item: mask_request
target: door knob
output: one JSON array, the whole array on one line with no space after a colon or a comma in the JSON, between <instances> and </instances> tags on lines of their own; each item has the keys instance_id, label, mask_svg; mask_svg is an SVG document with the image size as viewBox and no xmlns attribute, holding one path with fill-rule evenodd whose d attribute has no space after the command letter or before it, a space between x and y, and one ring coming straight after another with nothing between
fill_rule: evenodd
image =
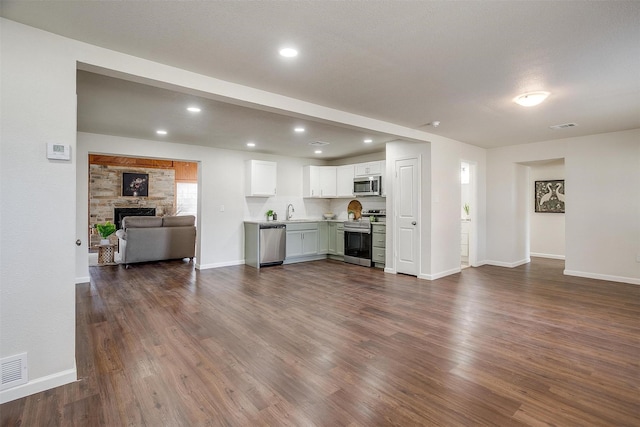
<instances>
[{"instance_id":1,"label":"door knob","mask_svg":"<svg viewBox=\"0 0 640 427\"><path fill-rule=\"evenodd\" d=\"M77 239L75 243L77 246L81 246L82 244L81 240L79 239Z\"/></svg>"},{"instance_id":2,"label":"door knob","mask_svg":"<svg viewBox=\"0 0 640 427\"><path fill-rule=\"evenodd\" d=\"M415 226L417 224L416 221L412 221L412 223L411 224Z\"/></svg>"}]
</instances>

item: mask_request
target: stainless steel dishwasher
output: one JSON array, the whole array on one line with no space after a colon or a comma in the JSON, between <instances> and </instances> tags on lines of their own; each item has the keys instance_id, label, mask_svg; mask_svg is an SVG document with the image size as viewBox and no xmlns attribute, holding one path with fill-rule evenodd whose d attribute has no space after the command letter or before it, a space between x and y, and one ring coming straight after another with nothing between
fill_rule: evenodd
<instances>
[{"instance_id":1,"label":"stainless steel dishwasher","mask_svg":"<svg viewBox=\"0 0 640 427\"><path fill-rule=\"evenodd\" d=\"M284 262L286 251L286 226L283 224L260 224L259 231L259 262L260 266L278 265Z\"/></svg>"}]
</instances>

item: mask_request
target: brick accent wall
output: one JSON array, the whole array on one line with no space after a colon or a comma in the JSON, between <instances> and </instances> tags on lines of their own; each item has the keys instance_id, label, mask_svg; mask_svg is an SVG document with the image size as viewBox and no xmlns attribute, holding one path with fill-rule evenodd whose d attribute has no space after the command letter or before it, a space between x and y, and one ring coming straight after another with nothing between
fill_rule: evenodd
<instances>
[{"instance_id":1,"label":"brick accent wall","mask_svg":"<svg viewBox=\"0 0 640 427\"><path fill-rule=\"evenodd\" d=\"M114 222L113 216L115 207L156 207L156 216L162 216L174 214L175 208L175 169L161 169L125 166L116 166L91 164L89 172L89 224L91 228L97 223L108 221ZM148 188L149 192L149 197L122 197L122 172L139 173L149 174Z\"/></svg>"}]
</instances>

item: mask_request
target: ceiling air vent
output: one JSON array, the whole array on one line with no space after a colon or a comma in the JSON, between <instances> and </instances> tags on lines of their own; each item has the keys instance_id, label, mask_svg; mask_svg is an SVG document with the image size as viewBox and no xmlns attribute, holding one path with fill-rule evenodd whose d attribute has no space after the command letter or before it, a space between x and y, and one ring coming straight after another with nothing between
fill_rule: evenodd
<instances>
[{"instance_id":1,"label":"ceiling air vent","mask_svg":"<svg viewBox=\"0 0 640 427\"><path fill-rule=\"evenodd\" d=\"M309 142L309 146L310 145L314 147L319 147L327 145L329 145L329 143L328 142L318 141L312 141L314 142Z\"/></svg>"},{"instance_id":2,"label":"ceiling air vent","mask_svg":"<svg viewBox=\"0 0 640 427\"><path fill-rule=\"evenodd\" d=\"M566 124L562 124L550 126L550 129L557 130L565 129L575 127L578 125L575 123L564 123Z\"/></svg>"},{"instance_id":3,"label":"ceiling air vent","mask_svg":"<svg viewBox=\"0 0 640 427\"><path fill-rule=\"evenodd\" d=\"M1 383L0 390L3 390L27 383L28 379L27 370L27 353L23 353L17 355L4 358L0 360L1 368Z\"/></svg>"}]
</instances>

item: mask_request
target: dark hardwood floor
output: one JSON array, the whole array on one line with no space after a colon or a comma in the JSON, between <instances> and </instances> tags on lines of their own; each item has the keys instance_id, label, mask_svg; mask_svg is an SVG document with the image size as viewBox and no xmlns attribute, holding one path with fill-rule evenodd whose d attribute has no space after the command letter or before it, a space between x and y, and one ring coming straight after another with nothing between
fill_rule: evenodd
<instances>
[{"instance_id":1,"label":"dark hardwood floor","mask_svg":"<svg viewBox=\"0 0 640 427\"><path fill-rule=\"evenodd\" d=\"M77 354L78 382L1 405L2 426L263 426L479 425L640 426L640 286L562 276L563 261L535 259L531 264L512 269L488 266L466 269L461 273L431 282L333 261L321 261L260 269L240 266L198 271L185 261L139 264L126 270L119 266L91 267L91 284L77 285Z\"/></svg>"}]
</instances>

